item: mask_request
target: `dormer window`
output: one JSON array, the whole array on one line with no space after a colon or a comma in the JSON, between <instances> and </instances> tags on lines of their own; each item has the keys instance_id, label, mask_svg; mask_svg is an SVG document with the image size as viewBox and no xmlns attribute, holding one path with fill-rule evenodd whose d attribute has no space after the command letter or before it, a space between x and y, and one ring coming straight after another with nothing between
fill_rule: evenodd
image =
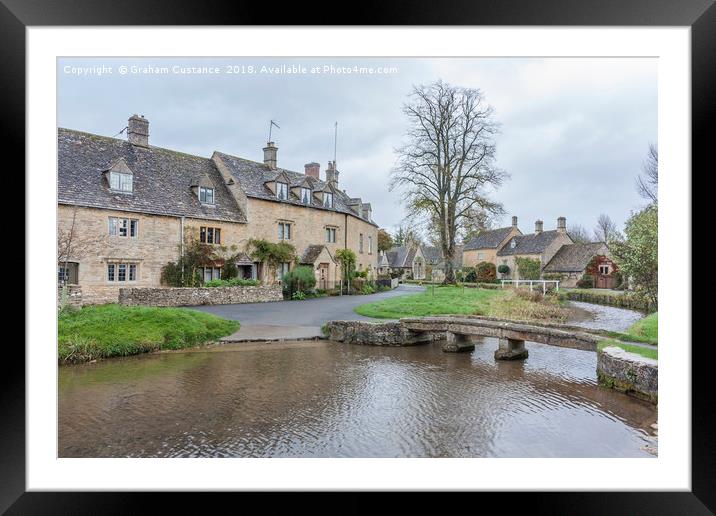
<instances>
[{"instance_id":1,"label":"dormer window","mask_svg":"<svg viewBox=\"0 0 716 516\"><path fill-rule=\"evenodd\" d=\"M510 245L513 250L516 247L517 243L515 239L512 239Z\"/></svg>"},{"instance_id":2,"label":"dormer window","mask_svg":"<svg viewBox=\"0 0 716 516\"><path fill-rule=\"evenodd\" d=\"M301 187L301 202L305 204L310 204L311 202L311 188Z\"/></svg>"},{"instance_id":3,"label":"dormer window","mask_svg":"<svg viewBox=\"0 0 716 516\"><path fill-rule=\"evenodd\" d=\"M112 171L110 173L110 189L123 192L132 192L133 188L132 179L132 174Z\"/></svg>"},{"instance_id":4,"label":"dormer window","mask_svg":"<svg viewBox=\"0 0 716 516\"><path fill-rule=\"evenodd\" d=\"M325 207L332 208L333 206L333 194L329 192L324 192L323 199L323 206Z\"/></svg>"},{"instance_id":5,"label":"dormer window","mask_svg":"<svg viewBox=\"0 0 716 516\"><path fill-rule=\"evenodd\" d=\"M288 198L288 186L286 183L278 182L276 184L276 194L277 198L283 200L287 200Z\"/></svg>"},{"instance_id":6,"label":"dormer window","mask_svg":"<svg viewBox=\"0 0 716 516\"><path fill-rule=\"evenodd\" d=\"M214 188L204 187L199 187L199 199L201 203L208 204L214 204Z\"/></svg>"}]
</instances>

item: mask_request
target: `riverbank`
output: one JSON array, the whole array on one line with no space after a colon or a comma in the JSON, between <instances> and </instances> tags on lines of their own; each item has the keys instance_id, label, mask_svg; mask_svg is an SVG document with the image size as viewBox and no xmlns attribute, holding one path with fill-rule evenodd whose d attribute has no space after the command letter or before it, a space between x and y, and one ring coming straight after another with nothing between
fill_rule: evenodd
<instances>
[{"instance_id":1,"label":"riverbank","mask_svg":"<svg viewBox=\"0 0 716 516\"><path fill-rule=\"evenodd\" d=\"M386 319L399 319L403 317L416 317L440 315L482 315L507 319L552 321L553 322L564 322L569 316L569 309L556 298L525 290L492 290L477 288L466 288L447 286L429 287L422 293L397 297L356 307L354 312L367 317Z\"/></svg>"},{"instance_id":2,"label":"riverbank","mask_svg":"<svg viewBox=\"0 0 716 516\"><path fill-rule=\"evenodd\" d=\"M86 306L81 309L61 312L58 318L58 359L61 364L84 362L111 357L132 355L149 352L193 347L215 341L238 330L241 325L237 322L224 319L210 314L182 308L163 308L109 304L109 305Z\"/></svg>"}]
</instances>

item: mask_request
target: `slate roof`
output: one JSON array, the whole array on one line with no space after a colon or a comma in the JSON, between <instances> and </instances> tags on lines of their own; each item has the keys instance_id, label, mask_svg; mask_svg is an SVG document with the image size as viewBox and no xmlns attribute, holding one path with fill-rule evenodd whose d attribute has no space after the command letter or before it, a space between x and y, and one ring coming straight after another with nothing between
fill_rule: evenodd
<instances>
[{"instance_id":1,"label":"slate roof","mask_svg":"<svg viewBox=\"0 0 716 516\"><path fill-rule=\"evenodd\" d=\"M544 272L581 272L585 270L593 256L601 254L606 254L610 251L604 242L595 242L597 243L577 244L569 244L562 246L544 268Z\"/></svg>"},{"instance_id":2,"label":"slate roof","mask_svg":"<svg viewBox=\"0 0 716 516\"><path fill-rule=\"evenodd\" d=\"M314 264L316 260L323 250L325 246L323 245L309 245L304 251L300 260L300 264Z\"/></svg>"},{"instance_id":3,"label":"slate roof","mask_svg":"<svg viewBox=\"0 0 716 516\"><path fill-rule=\"evenodd\" d=\"M510 239L497 253L498 256L534 254L541 254L553 241L560 234L555 230L546 231L536 234L518 235ZM516 241L516 245L513 249L511 244L513 240Z\"/></svg>"},{"instance_id":4,"label":"slate roof","mask_svg":"<svg viewBox=\"0 0 716 516\"><path fill-rule=\"evenodd\" d=\"M422 251L425 258L427 264L432 264L430 265L436 264L442 261L442 252L439 247L431 246L422 246Z\"/></svg>"},{"instance_id":5,"label":"slate roof","mask_svg":"<svg viewBox=\"0 0 716 516\"><path fill-rule=\"evenodd\" d=\"M445 264L444 263L441 249L434 246L422 246L422 251L428 265L432 265L436 269L442 270ZM454 257L452 261L454 268L462 267L462 261L464 246L456 244Z\"/></svg>"},{"instance_id":6,"label":"slate roof","mask_svg":"<svg viewBox=\"0 0 716 516\"><path fill-rule=\"evenodd\" d=\"M411 265L405 265L407 258L411 249L405 246L395 246L387 251L386 254L391 268L412 267L412 259L408 262ZM412 249L414 258L415 251L416 250Z\"/></svg>"},{"instance_id":7,"label":"slate roof","mask_svg":"<svg viewBox=\"0 0 716 516\"><path fill-rule=\"evenodd\" d=\"M191 155L158 147L138 147L126 141L63 128L58 128L58 203L160 215L181 216L236 222L247 222L211 159ZM133 193L118 193L110 190L104 172L121 159L125 160L133 175ZM208 179L215 185L215 206L202 205L190 186Z\"/></svg>"},{"instance_id":8,"label":"slate roof","mask_svg":"<svg viewBox=\"0 0 716 516\"><path fill-rule=\"evenodd\" d=\"M329 185L325 182L304 174L284 169L271 170L267 165L216 151L213 155L222 161L245 192L248 197L305 206L298 197L289 191L289 199L285 200L277 199L275 195L267 186L265 182L273 180L283 172L290 179L290 186L297 186L307 179L311 182L313 191L325 191L329 189ZM312 197L312 207L314 208L345 213L355 216L364 220L358 210L360 206L356 209L349 206L351 199L342 191L334 189L334 208L325 207ZM376 223L372 221L366 221L377 227Z\"/></svg>"},{"instance_id":9,"label":"slate roof","mask_svg":"<svg viewBox=\"0 0 716 516\"><path fill-rule=\"evenodd\" d=\"M464 247L465 250L488 249L496 249L507 237L512 229L511 225L510 227L499 228L492 230L480 231L478 235L472 238Z\"/></svg>"}]
</instances>

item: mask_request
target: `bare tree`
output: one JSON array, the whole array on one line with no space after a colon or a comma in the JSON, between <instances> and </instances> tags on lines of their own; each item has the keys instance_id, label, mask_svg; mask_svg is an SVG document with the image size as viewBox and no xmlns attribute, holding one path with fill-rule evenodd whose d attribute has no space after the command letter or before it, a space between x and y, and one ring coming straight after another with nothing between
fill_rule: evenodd
<instances>
[{"instance_id":1,"label":"bare tree","mask_svg":"<svg viewBox=\"0 0 716 516\"><path fill-rule=\"evenodd\" d=\"M572 240L576 243L589 243L592 241L587 230L581 225L576 224L569 227L568 234Z\"/></svg>"},{"instance_id":2,"label":"bare tree","mask_svg":"<svg viewBox=\"0 0 716 516\"><path fill-rule=\"evenodd\" d=\"M648 200L650 204L657 204L658 200L658 149L654 144L650 144L647 157L642 166L642 173L636 178L636 187L639 195Z\"/></svg>"},{"instance_id":3,"label":"bare tree","mask_svg":"<svg viewBox=\"0 0 716 516\"><path fill-rule=\"evenodd\" d=\"M491 212L478 208L470 209L462 220L458 227L458 237L465 244L472 238L481 232L493 229L496 224L495 216L499 214L504 214L504 210L500 209L498 212Z\"/></svg>"},{"instance_id":4,"label":"bare tree","mask_svg":"<svg viewBox=\"0 0 716 516\"><path fill-rule=\"evenodd\" d=\"M479 209L492 213L500 213L502 205L488 198L489 190L499 187L508 175L495 166L495 136L499 127L493 119L493 108L486 104L481 90L455 87L440 80L432 84L415 86L402 110L408 119L407 143L397 149L398 159L396 166L392 171L391 190L397 187L403 188L409 217L435 222L441 250L446 260L445 283L454 283L455 279L452 263L454 259L456 237L463 220L474 210Z\"/></svg>"},{"instance_id":5,"label":"bare tree","mask_svg":"<svg viewBox=\"0 0 716 516\"><path fill-rule=\"evenodd\" d=\"M84 257L89 251L97 246L102 241L102 236L98 235L83 234L79 234L77 226L77 216L78 206L73 206L71 223L69 228L65 230L58 227L57 235L58 263L62 263L65 271L68 269L68 263L72 260L78 260ZM64 285L65 280L61 281Z\"/></svg>"},{"instance_id":6,"label":"bare tree","mask_svg":"<svg viewBox=\"0 0 716 516\"><path fill-rule=\"evenodd\" d=\"M600 214L594 229L594 237L595 241L600 242L610 243L616 240L620 239L621 235L616 225L607 214Z\"/></svg>"}]
</instances>

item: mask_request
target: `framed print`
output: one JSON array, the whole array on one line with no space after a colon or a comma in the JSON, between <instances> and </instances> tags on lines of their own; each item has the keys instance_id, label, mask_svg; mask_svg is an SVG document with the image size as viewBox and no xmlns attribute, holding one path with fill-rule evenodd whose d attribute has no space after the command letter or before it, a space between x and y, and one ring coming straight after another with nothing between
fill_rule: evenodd
<instances>
[{"instance_id":1,"label":"framed print","mask_svg":"<svg viewBox=\"0 0 716 516\"><path fill-rule=\"evenodd\" d=\"M692 345L691 172L706 156L706 128L713 116L713 35L716 12L710 3L693 1L682 5L546 5L537 13L514 1L486 11L471 5L448 11L430 4L397 13L378 6L373 20L358 12L351 25L299 25L290 8L267 20L263 11L231 9L222 21L191 4L164 9L120 6L3 3L4 135L8 149L25 148L27 335L25 353L5 368L2 508L10 513L86 510L97 503L118 513L137 509L140 497L90 491L412 491L525 492L514 499L531 507L539 496L552 510L585 513L599 511L709 514L714 506L710 412L702 347Z\"/></svg>"}]
</instances>

